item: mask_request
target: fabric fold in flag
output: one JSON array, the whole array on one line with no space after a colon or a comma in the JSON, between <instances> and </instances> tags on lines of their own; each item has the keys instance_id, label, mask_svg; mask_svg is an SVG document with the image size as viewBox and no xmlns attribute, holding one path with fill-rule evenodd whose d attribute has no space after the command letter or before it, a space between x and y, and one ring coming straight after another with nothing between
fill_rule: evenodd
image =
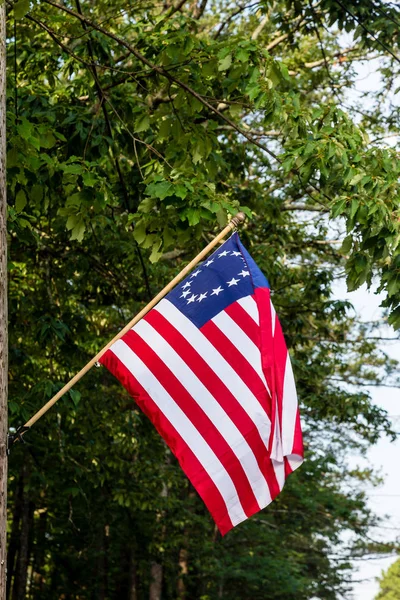
<instances>
[{"instance_id":1,"label":"fabric fold in flag","mask_svg":"<svg viewBox=\"0 0 400 600\"><path fill-rule=\"evenodd\" d=\"M112 345L100 360L118 379L149 418L176 457L181 467L203 500L223 535L233 527L268 505L282 489L287 476L303 462L303 446L297 397L292 368L281 327L271 301L268 281L242 244L236 232L225 243L181 282L123 337Z\"/></svg>"}]
</instances>

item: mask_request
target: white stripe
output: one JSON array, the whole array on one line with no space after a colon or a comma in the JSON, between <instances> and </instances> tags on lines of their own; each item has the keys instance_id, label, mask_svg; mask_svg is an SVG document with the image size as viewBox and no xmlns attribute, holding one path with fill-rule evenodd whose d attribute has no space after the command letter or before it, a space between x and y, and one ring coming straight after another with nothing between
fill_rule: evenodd
<instances>
[{"instance_id":1,"label":"white stripe","mask_svg":"<svg viewBox=\"0 0 400 600\"><path fill-rule=\"evenodd\" d=\"M275 413L275 424L273 438L271 446L271 457L277 461L283 461L283 455L281 434L279 418L278 406L278 402L276 398Z\"/></svg>"},{"instance_id":2,"label":"white stripe","mask_svg":"<svg viewBox=\"0 0 400 600\"><path fill-rule=\"evenodd\" d=\"M236 301L241 305L241 306L249 315L253 319L258 326L259 324L259 313L257 304L255 298L252 296L246 296Z\"/></svg>"},{"instance_id":3,"label":"white stripe","mask_svg":"<svg viewBox=\"0 0 400 600\"><path fill-rule=\"evenodd\" d=\"M285 471L284 462L273 460L271 460L274 469L278 485L281 491L283 487L286 479L285 475Z\"/></svg>"},{"instance_id":4,"label":"white stripe","mask_svg":"<svg viewBox=\"0 0 400 600\"><path fill-rule=\"evenodd\" d=\"M303 462L303 458L299 455L295 454L291 454L288 458L288 461L291 467L292 471L296 470Z\"/></svg>"},{"instance_id":5,"label":"white stripe","mask_svg":"<svg viewBox=\"0 0 400 600\"><path fill-rule=\"evenodd\" d=\"M222 464L195 427L149 369L123 340L118 340L110 349L138 381L193 452L220 492L226 504L232 523L235 525L247 518L243 510L235 487L229 475Z\"/></svg>"},{"instance_id":6,"label":"white stripe","mask_svg":"<svg viewBox=\"0 0 400 600\"><path fill-rule=\"evenodd\" d=\"M256 426L267 449L270 435L270 420L257 399L234 370L225 359L206 338L199 329L168 300L164 298L154 309L167 318L168 321L179 331L183 334L186 339L191 345L201 356L205 358L212 369L230 391L239 403L248 414Z\"/></svg>"},{"instance_id":7,"label":"white stripe","mask_svg":"<svg viewBox=\"0 0 400 600\"><path fill-rule=\"evenodd\" d=\"M289 353L287 353L283 390L282 409L282 443L284 456L292 454L298 404L295 383Z\"/></svg>"},{"instance_id":8,"label":"white stripe","mask_svg":"<svg viewBox=\"0 0 400 600\"><path fill-rule=\"evenodd\" d=\"M275 332L276 316L276 312L272 303L271 301L270 303L271 309L272 327L272 335L273 337Z\"/></svg>"},{"instance_id":9,"label":"white stripe","mask_svg":"<svg viewBox=\"0 0 400 600\"><path fill-rule=\"evenodd\" d=\"M262 369L261 356L260 350L241 328L225 311L222 311L212 319L215 324L235 346L245 359L252 365L264 384L270 396L271 394Z\"/></svg>"},{"instance_id":10,"label":"white stripe","mask_svg":"<svg viewBox=\"0 0 400 600\"><path fill-rule=\"evenodd\" d=\"M232 420L202 382L168 342L161 336L159 332L146 321L142 320L132 328L152 349L180 382L209 418L227 442L242 465L259 505L262 506L271 499L268 485L259 467L255 457L248 443Z\"/></svg>"}]
</instances>

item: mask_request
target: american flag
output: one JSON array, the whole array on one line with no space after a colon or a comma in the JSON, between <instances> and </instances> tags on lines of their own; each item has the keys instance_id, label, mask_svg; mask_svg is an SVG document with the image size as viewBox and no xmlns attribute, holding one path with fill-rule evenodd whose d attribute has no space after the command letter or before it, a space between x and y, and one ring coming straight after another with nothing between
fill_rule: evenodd
<instances>
[{"instance_id":1,"label":"american flag","mask_svg":"<svg viewBox=\"0 0 400 600\"><path fill-rule=\"evenodd\" d=\"M140 321L108 350L100 360L118 379L133 397L164 439L206 505L223 535L235 526L269 504L281 490L287 476L303 462L303 448L297 397L291 364L279 321L271 302L268 282L240 241L238 234L234 233L227 241L163 299Z\"/></svg>"}]
</instances>

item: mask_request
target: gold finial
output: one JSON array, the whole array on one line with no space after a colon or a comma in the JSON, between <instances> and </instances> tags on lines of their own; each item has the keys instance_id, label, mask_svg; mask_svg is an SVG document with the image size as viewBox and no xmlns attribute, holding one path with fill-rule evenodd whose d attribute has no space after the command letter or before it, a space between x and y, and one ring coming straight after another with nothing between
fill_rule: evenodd
<instances>
[{"instance_id":1,"label":"gold finial","mask_svg":"<svg viewBox=\"0 0 400 600\"><path fill-rule=\"evenodd\" d=\"M246 219L246 215L242 212L238 212L231 220L230 223L233 227L237 227L242 224L245 220Z\"/></svg>"}]
</instances>

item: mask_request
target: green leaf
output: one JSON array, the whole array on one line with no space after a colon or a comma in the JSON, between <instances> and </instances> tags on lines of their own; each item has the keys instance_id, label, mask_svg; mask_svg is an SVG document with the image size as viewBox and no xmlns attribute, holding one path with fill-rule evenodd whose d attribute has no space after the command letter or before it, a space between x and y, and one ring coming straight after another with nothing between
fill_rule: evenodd
<instances>
[{"instance_id":1,"label":"green leaf","mask_svg":"<svg viewBox=\"0 0 400 600\"><path fill-rule=\"evenodd\" d=\"M355 185L359 182L365 177L365 173L359 173L353 177L349 183L349 185Z\"/></svg>"},{"instance_id":2,"label":"green leaf","mask_svg":"<svg viewBox=\"0 0 400 600\"><path fill-rule=\"evenodd\" d=\"M182 184L177 184L174 189L174 194L178 197L182 199L185 199L188 193L188 190L186 186Z\"/></svg>"},{"instance_id":3,"label":"green leaf","mask_svg":"<svg viewBox=\"0 0 400 600\"><path fill-rule=\"evenodd\" d=\"M389 281L387 285L387 291L389 298L395 296L399 291L400 285L400 281L396 276L389 280Z\"/></svg>"},{"instance_id":4,"label":"green leaf","mask_svg":"<svg viewBox=\"0 0 400 600\"><path fill-rule=\"evenodd\" d=\"M76 225L79 222L80 218L76 215L75 214L69 216L66 223L66 227L68 230L72 230Z\"/></svg>"},{"instance_id":5,"label":"green leaf","mask_svg":"<svg viewBox=\"0 0 400 600\"><path fill-rule=\"evenodd\" d=\"M21 122L17 127L18 134L25 140L29 140L32 134L33 130L33 126L26 118L22 118Z\"/></svg>"},{"instance_id":6,"label":"green leaf","mask_svg":"<svg viewBox=\"0 0 400 600\"><path fill-rule=\"evenodd\" d=\"M92 173L88 172L87 172L83 174L82 178L84 185L90 187L94 187L98 181L97 177Z\"/></svg>"},{"instance_id":7,"label":"green leaf","mask_svg":"<svg viewBox=\"0 0 400 600\"><path fill-rule=\"evenodd\" d=\"M201 212L197 209L188 209L186 213L186 216L190 226L194 226L198 224L200 222L200 218Z\"/></svg>"},{"instance_id":8,"label":"green leaf","mask_svg":"<svg viewBox=\"0 0 400 600\"><path fill-rule=\"evenodd\" d=\"M344 240L340 250L341 253L346 254L351 250L353 242L353 239L351 235L348 235Z\"/></svg>"},{"instance_id":9,"label":"green leaf","mask_svg":"<svg viewBox=\"0 0 400 600\"><path fill-rule=\"evenodd\" d=\"M153 244L152 251L149 258L150 262L154 263L158 261L162 254L159 250L162 244L162 240L160 239Z\"/></svg>"},{"instance_id":10,"label":"green leaf","mask_svg":"<svg viewBox=\"0 0 400 600\"><path fill-rule=\"evenodd\" d=\"M15 203L15 209L17 213L21 213L25 207L27 203L27 200L25 192L21 189L17 192Z\"/></svg>"},{"instance_id":11,"label":"green leaf","mask_svg":"<svg viewBox=\"0 0 400 600\"><path fill-rule=\"evenodd\" d=\"M174 185L170 182L166 180L159 182L153 182L147 186L146 191L150 196L158 198L161 200L165 199L168 195L172 195L174 190L173 191Z\"/></svg>"},{"instance_id":12,"label":"green leaf","mask_svg":"<svg viewBox=\"0 0 400 600\"><path fill-rule=\"evenodd\" d=\"M219 61L218 66L218 71L225 71L230 68L230 67L232 63L232 56L233 55L229 54Z\"/></svg>"},{"instance_id":13,"label":"green leaf","mask_svg":"<svg viewBox=\"0 0 400 600\"><path fill-rule=\"evenodd\" d=\"M85 223L84 223L83 219L80 219L72 229L70 240L76 240L80 243L83 239L84 233L86 229Z\"/></svg>"},{"instance_id":14,"label":"green leaf","mask_svg":"<svg viewBox=\"0 0 400 600\"><path fill-rule=\"evenodd\" d=\"M67 141L66 137L62 134L56 131L53 131L55 137L61 141L66 142L68 142Z\"/></svg>"},{"instance_id":15,"label":"green leaf","mask_svg":"<svg viewBox=\"0 0 400 600\"><path fill-rule=\"evenodd\" d=\"M359 202L354 198L351 203L350 217L353 218L355 215L359 207Z\"/></svg>"},{"instance_id":16,"label":"green leaf","mask_svg":"<svg viewBox=\"0 0 400 600\"><path fill-rule=\"evenodd\" d=\"M173 234L173 230L166 226L163 231L163 243L165 248L166 248L170 246L174 243L175 239Z\"/></svg>"},{"instance_id":17,"label":"green leaf","mask_svg":"<svg viewBox=\"0 0 400 600\"><path fill-rule=\"evenodd\" d=\"M19 409L19 404L13 401L9 401L8 403L8 407L12 415L18 413Z\"/></svg>"},{"instance_id":18,"label":"green leaf","mask_svg":"<svg viewBox=\"0 0 400 600\"><path fill-rule=\"evenodd\" d=\"M14 15L16 19L20 19L24 17L27 12L29 11L30 5L30 0L20 0L15 4L14 5Z\"/></svg>"},{"instance_id":19,"label":"green leaf","mask_svg":"<svg viewBox=\"0 0 400 600\"><path fill-rule=\"evenodd\" d=\"M335 218L337 217L344 212L347 203L345 199L341 199L333 205L332 210L332 217Z\"/></svg>"},{"instance_id":20,"label":"green leaf","mask_svg":"<svg viewBox=\"0 0 400 600\"><path fill-rule=\"evenodd\" d=\"M80 392L73 389L69 389L69 394L75 406L76 407L77 407L81 399L81 394Z\"/></svg>"},{"instance_id":21,"label":"green leaf","mask_svg":"<svg viewBox=\"0 0 400 600\"><path fill-rule=\"evenodd\" d=\"M40 203L43 198L44 190L42 185L36 184L34 186L33 184L30 194L30 196L34 203L37 205Z\"/></svg>"},{"instance_id":22,"label":"green leaf","mask_svg":"<svg viewBox=\"0 0 400 600\"><path fill-rule=\"evenodd\" d=\"M140 202L139 208L140 212L147 213L151 212L155 204L155 203L154 199L150 198L146 198Z\"/></svg>"},{"instance_id":23,"label":"green leaf","mask_svg":"<svg viewBox=\"0 0 400 600\"><path fill-rule=\"evenodd\" d=\"M242 48L241 48L235 53L235 57L238 61L243 62L247 62L249 58L249 52L245 50Z\"/></svg>"},{"instance_id":24,"label":"green leaf","mask_svg":"<svg viewBox=\"0 0 400 600\"><path fill-rule=\"evenodd\" d=\"M261 87L258 85L251 85L246 88L246 92L250 100L254 100L260 93L261 91Z\"/></svg>"},{"instance_id":25,"label":"green leaf","mask_svg":"<svg viewBox=\"0 0 400 600\"><path fill-rule=\"evenodd\" d=\"M139 133L148 129L150 125L150 123L149 116L147 114L140 116L135 122L135 133Z\"/></svg>"},{"instance_id":26,"label":"green leaf","mask_svg":"<svg viewBox=\"0 0 400 600\"><path fill-rule=\"evenodd\" d=\"M18 147L14 146L8 151L7 156L7 168L11 168L18 165Z\"/></svg>"},{"instance_id":27,"label":"green leaf","mask_svg":"<svg viewBox=\"0 0 400 600\"><path fill-rule=\"evenodd\" d=\"M55 145L56 141L56 138L50 131L40 137L40 146L44 148L50 149L51 148Z\"/></svg>"},{"instance_id":28,"label":"green leaf","mask_svg":"<svg viewBox=\"0 0 400 600\"><path fill-rule=\"evenodd\" d=\"M142 244L144 241L146 237L146 226L145 221L142 219L136 223L134 228L133 235L134 239L136 240L138 244Z\"/></svg>"},{"instance_id":29,"label":"green leaf","mask_svg":"<svg viewBox=\"0 0 400 600\"><path fill-rule=\"evenodd\" d=\"M73 164L64 165L63 170L65 174L81 174L85 171L82 165L75 163Z\"/></svg>"},{"instance_id":30,"label":"green leaf","mask_svg":"<svg viewBox=\"0 0 400 600\"><path fill-rule=\"evenodd\" d=\"M192 158L193 163L196 164L202 161L204 154L204 150L203 145L200 141L194 148Z\"/></svg>"}]
</instances>

